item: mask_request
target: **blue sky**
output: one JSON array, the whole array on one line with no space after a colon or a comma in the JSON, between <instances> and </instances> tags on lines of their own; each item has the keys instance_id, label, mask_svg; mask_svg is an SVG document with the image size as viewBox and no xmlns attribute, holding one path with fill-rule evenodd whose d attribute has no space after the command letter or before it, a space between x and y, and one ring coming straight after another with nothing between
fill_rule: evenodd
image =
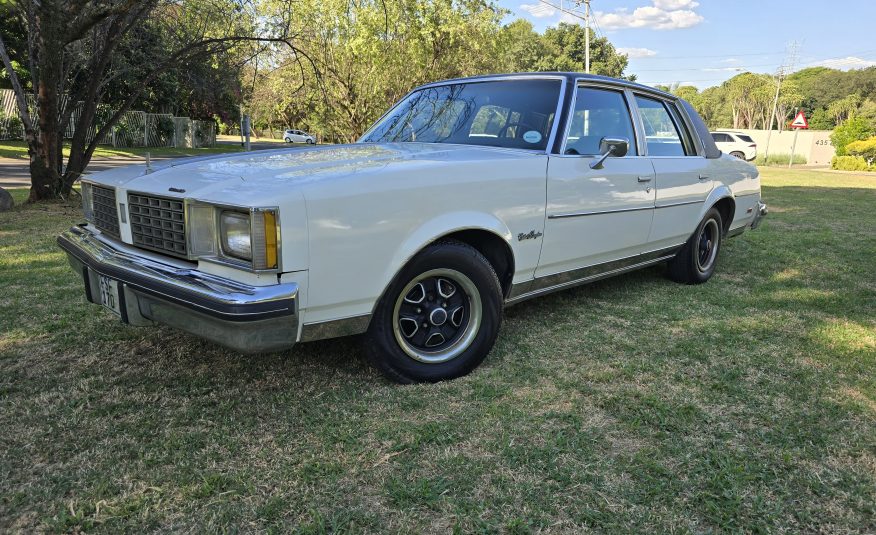
<instances>
[{"instance_id":1,"label":"blue sky","mask_svg":"<svg viewBox=\"0 0 876 535\"><path fill-rule=\"evenodd\" d=\"M614 45L631 55L627 73L637 74L639 81L650 85L678 83L703 88L716 85L743 71L773 73L785 62L790 43L796 41L798 45L796 69L819 65L843 69L876 66L876 0L835 0L831 2L803 0L591 0L599 35L606 35ZM509 18L527 18L539 32L563 20L584 22L536 0L498 0L501 6L514 12ZM563 0L562 6L568 9L578 9L573 1ZM548 0L551 4L560 5L560 0Z\"/></svg>"}]
</instances>

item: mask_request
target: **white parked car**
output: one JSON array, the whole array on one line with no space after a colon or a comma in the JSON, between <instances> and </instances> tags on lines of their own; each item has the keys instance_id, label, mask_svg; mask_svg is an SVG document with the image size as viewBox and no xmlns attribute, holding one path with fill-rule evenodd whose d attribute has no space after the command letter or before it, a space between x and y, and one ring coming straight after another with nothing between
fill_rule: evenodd
<instances>
[{"instance_id":1,"label":"white parked car","mask_svg":"<svg viewBox=\"0 0 876 535\"><path fill-rule=\"evenodd\" d=\"M299 130L293 130L291 129L284 132L284 141L288 143L300 143L315 144L315 138L311 135L303 131Z\"/></svg>"},{"instance_id":2,"label":"white parked car","mask_svg":"<svg viewBox=\"0 0 876 535\"><path fill-rule=\"evenodd\" d=\"M757 146L753 139L748 135L740 132L724 131L714 131L711 135L717 146L721 151L734 157L748 161L753 161L757 155Z\"/></svg>"},{"instance_id":3,"label":"white parked car","mask_svg":"<svg viewBox=\"0 0 876 535\"><path fill-rule=\"evenodd\" d=\"M72 227L57 239L84 283L87 300L104 306L132 325L166 324L243 352L284 350L297 343L365 332L368 357L390 378L402 382L443 380L466 374L482 362L497 338L504 308L544 294L656 264L666 264L669 278L687 284L705 283L714 272L723 240L756 226L765 213L757 168L719 152L704 123L688 103L671 95L625 81L573 73L493 76L438 82L415 89L386 114L355 144L298 150L273 150L172 161L160 167L131 166L91 175L82 185L86 223Z\"/></svg>"}]
</instances>

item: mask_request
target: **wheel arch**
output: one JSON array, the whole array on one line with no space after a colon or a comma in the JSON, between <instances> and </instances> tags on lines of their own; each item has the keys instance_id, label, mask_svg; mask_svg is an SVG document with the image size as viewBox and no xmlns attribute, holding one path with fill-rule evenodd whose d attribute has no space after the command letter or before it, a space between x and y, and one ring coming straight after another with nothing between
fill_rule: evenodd
<instances>
[{"instance_id":1,"label":"wheel arch","mask_svg":"<svg viewBox=\"0 0 876 535\"><path fill-rule=\"evenodd\" d=\"M374 303L372 312L384 297L386 290L412 258L428 247L443 240L455 240L471 246L483 255L495 270L501 285L504 298L510 291L516 267L514 251L512 245L512 233L504 223L491 214L473 213L454 213L444 215L437 219L426 223L412 233L398 250L385 274L380 295ZM460 221L468 221L468 224L460 224Z\"/></svg>"},{"instance_id":2,"label":"wheel arch","mask_svg":"<svg viewBox=\"0 0 876 535\"><path fill-rule=\"evenodd\" d=\"M722 218L723 231L726 235L735 216L736 203L734 197L730 188L722 184L712 190L704 204L704 209L700 216L701 220L707 212L713 208L717 208Z\"/></svg>"}]
</instances>

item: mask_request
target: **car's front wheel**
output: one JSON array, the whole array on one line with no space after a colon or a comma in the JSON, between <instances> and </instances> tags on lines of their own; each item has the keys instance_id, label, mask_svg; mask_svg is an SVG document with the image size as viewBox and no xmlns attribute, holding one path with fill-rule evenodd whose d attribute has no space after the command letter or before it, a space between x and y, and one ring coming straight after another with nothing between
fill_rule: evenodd
<instances>
[{"instance_id":1,"label":"car's front wheel","mask_svg":"<svg viewBox=\"0 0 876 535\"><path fill-rule=\"evenodd\" d=\"M691 237L675 257L669 261L668 272L671 279L677 282L688 284L700 284L709 280L714 272L723 238L723 224L720 212L714 206L706 214Z\"/></svg>"},{"instance_id":2,"label":"car's front wheel","mask_svg":"<svg viewBox=\"0 0 876 535\"><path fill-rule=\"evenodd\" d=\"M314 140L309 138L306 141L307 144L314 144Z\"/></svg>"},{"instance_id":3,"label":"car's front wheel","mask_svg":"<svg viewBox=\"0 0 876 535\"><path fill-rule=\"evenodd\" d=\"M501 286L491 265L477 250L461 242L445 241L430 246L413 258L400 272L387 289L376 309L366 339L366 351L371 362L390 379L400 383L433 382L455 378L469 373L483 361L495 342L501 322L502 306Z\"/></svg>"}]
</instances>

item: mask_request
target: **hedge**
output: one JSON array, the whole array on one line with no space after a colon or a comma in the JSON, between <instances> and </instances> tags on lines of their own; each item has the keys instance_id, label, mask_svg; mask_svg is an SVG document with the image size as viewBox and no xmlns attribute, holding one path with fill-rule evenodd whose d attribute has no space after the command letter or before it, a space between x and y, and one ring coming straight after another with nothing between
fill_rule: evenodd
<instances>
[{"instance_id":1,"label":"hedge","mask_svg":"<svg viewBox=\"0 0 876 535\"><path fill-rule=\"evenodd\" d=\"M832 159L831 168L836 170L857 171L876 171L876 167L870 166L864 158L860 156L836 156Z\"/></svg>"},{"instance_id":2,"label":"hedge","mask_svg":"<svg viewBox=\"0 0 876 535\"><path fill-rule=\"evenodd\" d=\"M861 157L866 160L868 164L872 166L876 161L876 136L875 136L868 139L856 141L851 143L846 146L846 151L848 155Z\"/></svg>"}]
</instances>

